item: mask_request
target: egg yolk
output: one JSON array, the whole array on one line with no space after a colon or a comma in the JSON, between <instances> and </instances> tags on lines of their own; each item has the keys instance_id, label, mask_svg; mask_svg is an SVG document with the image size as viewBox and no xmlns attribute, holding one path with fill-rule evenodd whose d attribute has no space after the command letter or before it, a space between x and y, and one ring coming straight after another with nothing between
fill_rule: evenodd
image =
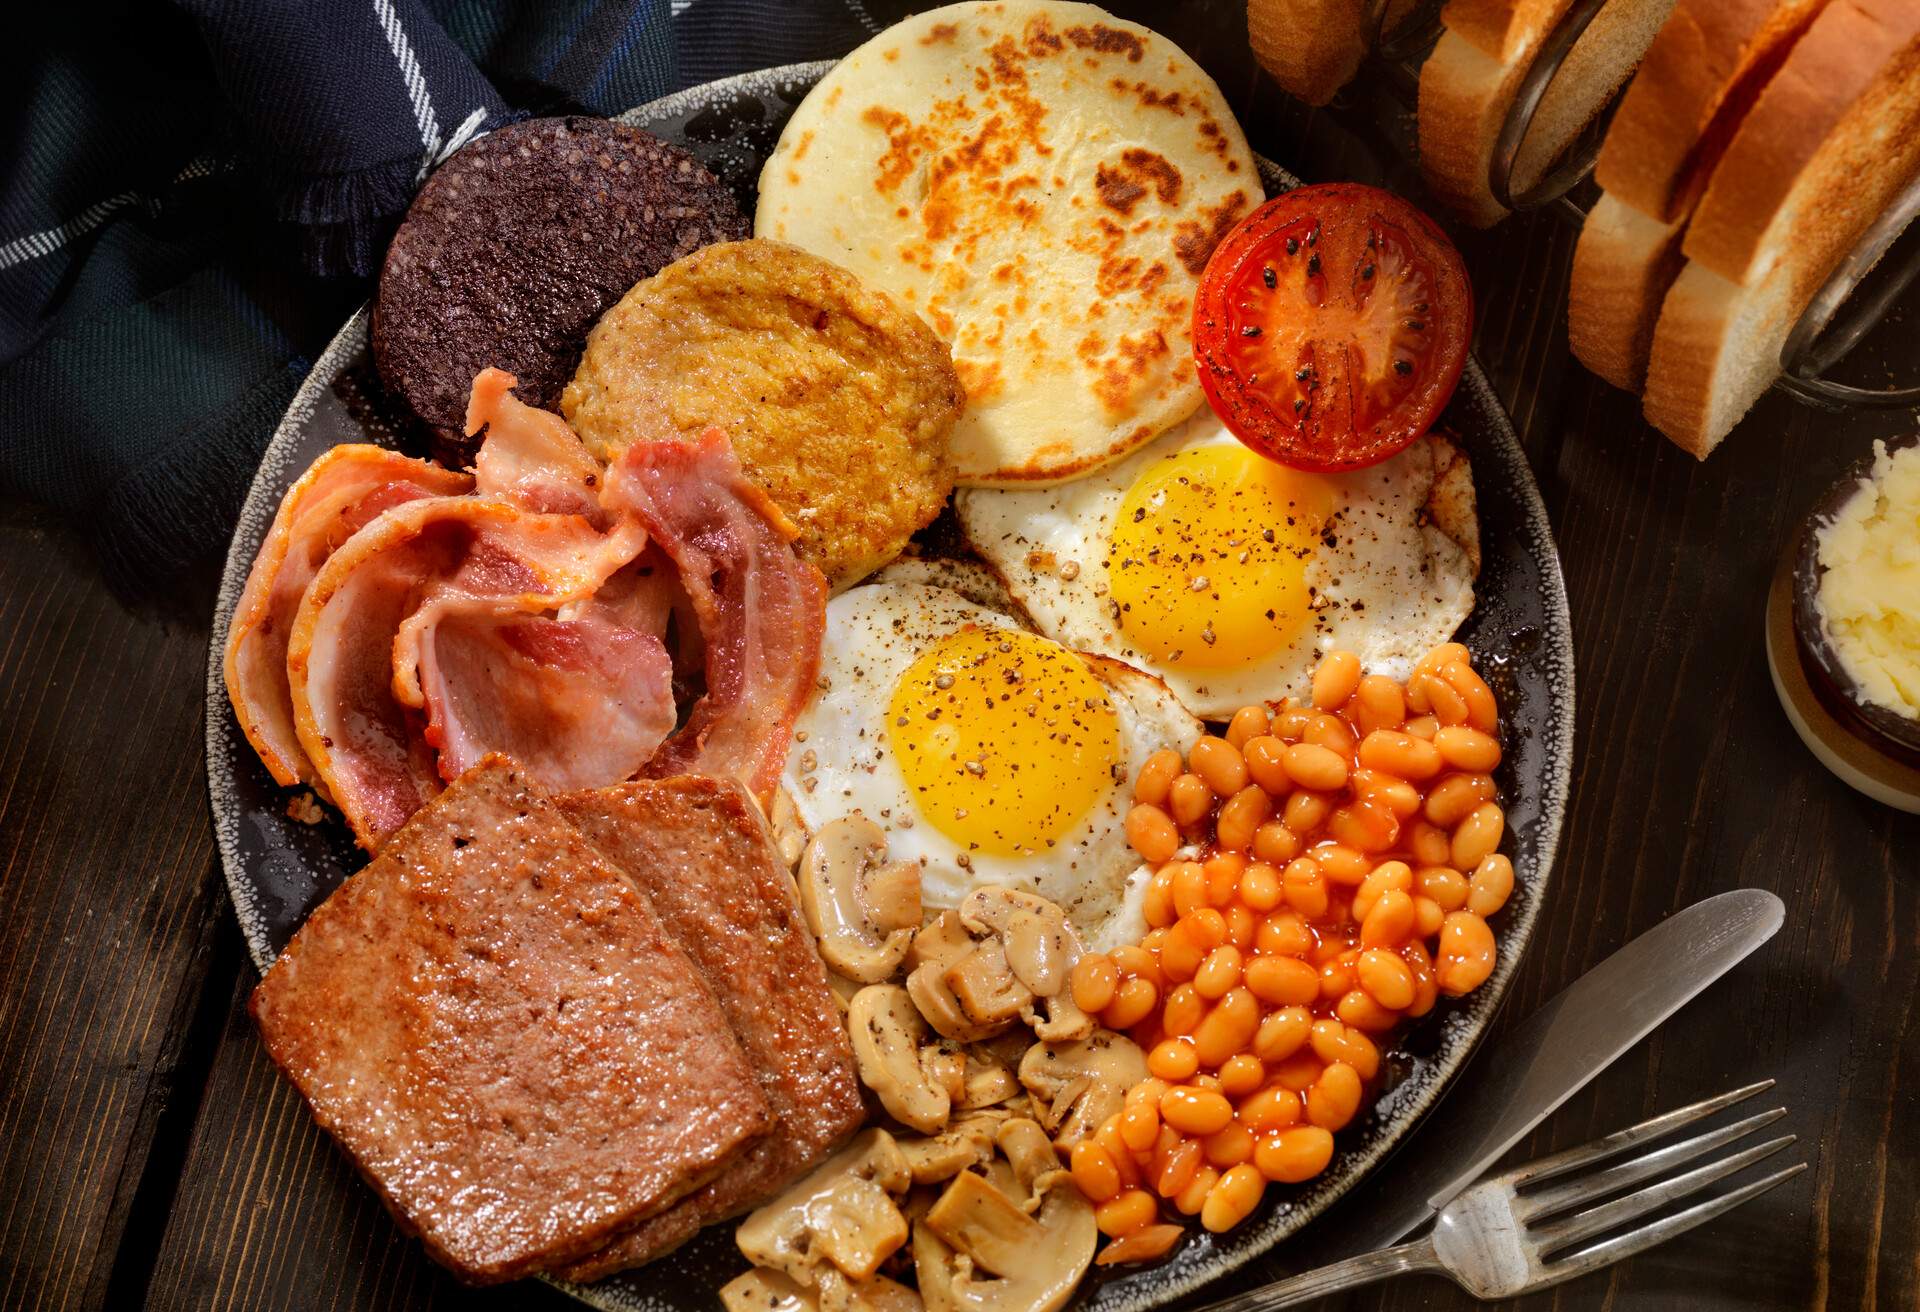
<instances>
[{"instance_id":1,"label":"egg yolk","mask_svg":"<svg viewBox=\"0 0 1920 1312\"><path fill-rule=\"evenodd\" d=\"M1121 629L1134 646L1158 663L1201 669L1242 666L1282 650L1308 621L1311 598L1304 571L1331 508L1331 491L1323 478L1286 468L1235 444L1192 448L1151 464L1126 492L1112 528L1109 585Z\"/></svg>"},{"instance_id":2,"label":"egg yolk","mask_svg":"<svg viewBox=\"0 0 1920 1312\"><path fill-rule=\"evenodd\" d=\"M1009 858L1043 854L1072 833L1124 775L1119 719L1106 691L1078 655L1048 640L1020 631L969 625L923 652L900 678L891 697L887 726L890 747L916 799L919 816L966 850Z\"/></svg>"}]
</instances>

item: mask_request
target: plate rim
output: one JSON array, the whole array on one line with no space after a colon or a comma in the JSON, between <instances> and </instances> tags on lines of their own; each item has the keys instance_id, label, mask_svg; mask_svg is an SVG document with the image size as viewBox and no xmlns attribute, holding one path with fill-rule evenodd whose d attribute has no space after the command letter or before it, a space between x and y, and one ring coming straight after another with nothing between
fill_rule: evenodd
<instances>
[{"instance_id":1,"label":"plate rim","mask_svg":"<svg viewBox=\"0 0 1920 1312\"><path fill-rule=\"evenodd\" d=\"M1125 1312L1168 1305L1235 1272L1300 1232L1381 1165L1422 1125L1480 1048L1509 995L1514 976L1528 955L1558 858L1570 796L1577 706L1572 617L1561 562L1541 490L1511 418L1476 356L1470 352L1460 382L1494 421L1499 472L1518 503L1529 555L1539 568L1538 597L1546 616L1540 657L1550 696L1539 732L1547 743L1547 770L1541 784L1538 854L1518 920L1503 937L1520 936L1520 951L1501 954L1486 986L1484 1014L1465 1018L1472 1030L1395 1113L1401 1124L1354 1155L1337 1188L1317 1190L1295 1207L1273 1211L1230 1250L1215 1249L1188 1269L1149 1267L1140 1274L1161 1273L1157 1283L1142 1282L1132 1295L1118 1292L1135 1281L1127 1277L1104 1281L1071 1306ZM225 883L252 963L263 975L274 959L240 849L239 811L231 780L216 766L244 740L225 708L224 653L233 613L255 554L242 546L263 495L276 506L298 436L337 377L367 344L370 300L356 309L318 355L264 449L226 553L209 636L204 737L209 801ZM822 59L752 70L677 91L613 116L634 124L687 114L727 94L760 93L768 83L816 81L840 61ZM583 1285L541 1277L602 1312L630 1312L657 1307L607 1283ZM1263 170L1297 182L1293 175L1256 153Z\"/></svg>"}]
</instances>

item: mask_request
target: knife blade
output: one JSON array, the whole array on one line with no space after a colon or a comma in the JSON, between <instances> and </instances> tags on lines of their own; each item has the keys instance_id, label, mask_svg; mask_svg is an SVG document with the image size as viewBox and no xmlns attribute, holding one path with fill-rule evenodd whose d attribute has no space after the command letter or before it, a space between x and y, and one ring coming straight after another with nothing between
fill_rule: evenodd
<instances>
[{"instance_id":1,"label":"knife blade","mask_svg":"<svg viewBox=\"0 0 1920 1312\"><path fill-rule=\"evenodd\" d=\"M1770 892L1748 889L1719 894L1689 906L1627 944L1562 991L1496 1045L1473 1060L1487 1078L1475 1084L1470 1104L1447 1103L1443 1132L1420 1133L1388 1161L1383 1178L1391 1183L1391 1197L1328 1247L1316 1247L1315 1261L1327 1261L1392 1245L1428 1221L1453 1198L1477 1180L1521 1138L1628 1049L1774 935L1784 923L1785 904Z\"/></svg>"}]
</instances>

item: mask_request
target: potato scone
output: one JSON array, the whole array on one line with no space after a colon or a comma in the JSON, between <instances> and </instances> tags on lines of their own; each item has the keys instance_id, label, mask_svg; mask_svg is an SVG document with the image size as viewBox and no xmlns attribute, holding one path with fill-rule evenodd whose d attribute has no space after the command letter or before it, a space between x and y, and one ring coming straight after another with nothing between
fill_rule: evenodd
<instances>
[{"instance_id":1,"label":"potato scone","mask_svg":"<svg viewBox=\"0 0 1920 1312\"><path fill-rule=\"evenodd\" d=\"M1007 0L953 5L913 16L877 36L833 67L796 110L761 175L755 235L793 242L898 295L950 343L969 404L952 437L954 460L963 486L1061 482L1119 458L1190 415L1202 401L1190 345L1194 292L1215 243L1263 198L1252 155L1216 84L1186 54L1164 38L1090 4Z\"/></svg>"},{"instance_id":2,"label":"potato scone","mask_svg":"<svg viewBox=\"0 0 1920 1312\"><path fill-rule=\"evenodd\" d=\"M852 583L899 554L912 534L936 517L955 483L948 439L966 401L947 348L917 316L843 269L788 244L753 239L708 247L637 284L593 328L578 370L560 397L561 409L594 454L606 458L639 441L696 433L712 424L725 429L746 473L797 526L796 551L821 569L835 588Z\"/></svg>"}]
</instances>

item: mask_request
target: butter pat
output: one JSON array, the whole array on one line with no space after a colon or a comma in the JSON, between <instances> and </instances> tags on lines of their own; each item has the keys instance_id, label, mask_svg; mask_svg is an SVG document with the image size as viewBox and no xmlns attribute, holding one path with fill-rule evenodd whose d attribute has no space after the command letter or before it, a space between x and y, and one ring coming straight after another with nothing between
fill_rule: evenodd
<instances>
[{"instance_id":1,"label":"butter pat","mask_svg":"<svg viewBox=\"0 0 1920 1312\"><path fill-rule=\"evenodd\" d=\"M1884 442L1876 442L1874 466L1857 491L1818 533L1818 558L1825 571L1815 600L1824 634L1863 699L1896 714L1920 721L1920 446L1890 452Z\"/></svg>"}]
</instances>

